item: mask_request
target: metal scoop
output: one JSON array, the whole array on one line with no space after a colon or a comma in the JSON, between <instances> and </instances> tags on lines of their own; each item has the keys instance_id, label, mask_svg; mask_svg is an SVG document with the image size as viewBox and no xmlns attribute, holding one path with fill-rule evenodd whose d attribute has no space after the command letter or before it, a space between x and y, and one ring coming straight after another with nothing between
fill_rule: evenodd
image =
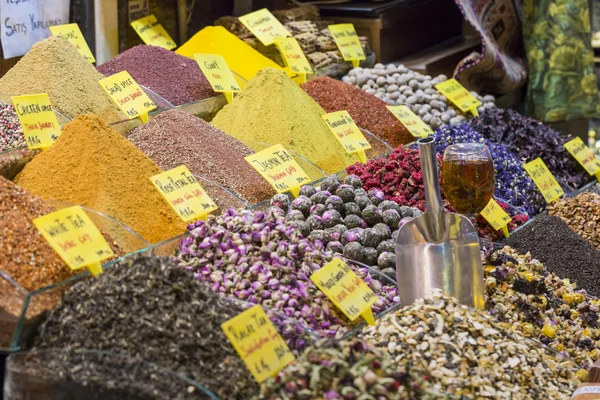
<instances>
[{"instance_id":1,"label":"metal scoop","mask_svg":"<svg viewBox=\"0 0 600 400\"><path fill-rule=\"evenodd\" d=\"M417 299L430 295L434 289L441 289L443 293L458 299L460 303L482 309L485 302L483 272L480 256L479 238L476 230L467 217L445 211L441 199L434 137L418 139L418 144L427 206L424 214L404 224L399 230L396 242L396 259L397 279L401 304L410 305Z\"/></svg>"}]
</instances>

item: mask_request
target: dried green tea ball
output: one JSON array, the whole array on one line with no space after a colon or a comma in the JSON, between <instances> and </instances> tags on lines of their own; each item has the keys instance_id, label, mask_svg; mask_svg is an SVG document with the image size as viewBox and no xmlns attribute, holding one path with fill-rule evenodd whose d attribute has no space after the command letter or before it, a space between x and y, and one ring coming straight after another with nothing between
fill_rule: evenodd
<instances>
[{"instance_id":1,"label":"dried green tea ball","mask_svg":"<svg viewBox=\"0 0 600 400\"><path fill-rule=\"evenodd\" d=\"M341 198L344 203L351 202L354 200L355 196L355 191L353 187L351 185L343 184L336 190L335 194L340 198Z\"/></svg>"},{"instance_id":2,"label":"dried green tea ball","mask_svg":"<svg viewBox=\"0 0 600 400\"><path fill-rule=\"evenodd\" d=\"M333 253L343 254L344 250L344 246L341 242L337 241L332 241L328 243L326 247L326 250L330 251Z\"/></svg>"},{"instance_id":3,"label":"dried green tea ball","mask_svg":"<svg viewBox=\"0 0 600 400\"><path fill-rule=\"evenodd\" d=\"M362 262L363 258L363 247L360 243L356 241L352 241L345 245L343 255L346 257L359 262Z\"/></svg>"},{"instance_id":4,"label":"dried green tea ball","mask_svg":"<svg viewBox=\"0 0 600 400\"><path fill-rule=\"evenodd\" d=\"M344 212L344 204L343 200L339 197L335 195L332 195L326 200L325 205L327 209L333 209L339 212L340 214Z\"/></svg>"},{"instance_id":5,"label":"dried green tea ball","mask_svg":"<svg viewBox=\"0 0 600 400\"><path fill-rule=\"evenodd\" d=\"M362 215L360 207L355 203L353 202L349 202L344 204L344 211L345 215L350 215L355 214L353 215L361 216Z\"/></svg>"},{"instance_id":6,"label":"dried green tea ball","mask_svg":"<svg viewBox=\"0 0 600 400\"><path fill-rule=\"evenodd\" d=\"M377 263L378 267L382 270L388 268L395 268L396 262L396 257L395 253L387 252L383 252L378 256Z\"/></svg>"},{"instance_id":7,"label":"dried green tea ball","mask_svg":"<svg viewBox=\"0 0 600 400\"><path fill-rule=\"evenodd\" d=\"M291 205L291 209L300 211L305 215L303 216L308 217L312 203L312 201L307 197L302 195L292 201Z\"/></svg>"},{"instance_id":8,"label":"dried green tea ball","mask_svg":"<svg viewBox=\"0 0 600 400\"><path fill-rule=\"evenodd\" d=\"M363 209L362 214L363 218L367 223L369 226L373 226L381 222L382 221L382 217L381 212L375 205L369 205Z\"/></svg>"},{"instance_id":9,"label":"dried green tea ball","mask_svg":"<svg viewBox=\"0 0 600 400\"><path fill-rule=\"evenodd\" d=\"M316 188L310 185L306 185L302 186L299 192L299 195L302 195L310 198L312 196L317 192Z\"/></svg>"},{"instance_id":10,"label":"dried green tea ball","mask_svg":"<svg viewBox=\"0 0 600 400\"><path fill-rule=\"evenodd\" d=\"M344 219L344 223L348 229L358 228L362 228L366 227L366 222L360 217L356 215L352 214L351 215L347 215Z\"/></svg>"},{"instance_id":11,"label":"dried green tea ball","mask_svg":"<svg viewBox=\"0 0 600 400\"><path fill-rule=\"evenodd\" d=\"M344 184L348 184L352 186L353 188L357 189L361 189L362 187L362 182L360 178L356 175L349 175L344 178Z\"/></svg>"},{"instance_id":12,"label":"dried green tea ball","mask_svg":"<svg viewBox=\"0 0 600 400\"><path fill-rule=\"evenodd\" d=\"M331 196L331 193L325 190L322 190L318 192L311 196L311 200L313 203L324 204L328 197Z\"/></svg>"},{"instance_id":13,"label":"dried green tea ball","mask_svg":"<svg viewBox=\"0 0 600 400\"><path fill-rule=\"evenodd\" d=\"M377 247L377 251L378 255L379 255L384 252L389 252L394 253L395 251L395 244L394 240L390 239L389 240L385 240L379 243Z\"/></svg>"}]
</instances>

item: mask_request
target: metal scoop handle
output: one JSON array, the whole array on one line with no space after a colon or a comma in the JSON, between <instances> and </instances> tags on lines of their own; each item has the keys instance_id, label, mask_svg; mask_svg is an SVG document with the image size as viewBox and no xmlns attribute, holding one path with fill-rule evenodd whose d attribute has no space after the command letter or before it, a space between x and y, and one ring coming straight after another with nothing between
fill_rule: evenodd
<instances>
[{"instance_id":1,"label":"metal scoop handle","mask_svg":"<svg viewBox=\"0 0 600 400\"><path fill-rule=\"evenodd\" d=\"M420 156L420 161L423 177L424 190L426 202L426 209L425 213L427 217L430 229L431 238L435 240L441 240L443 233L443 214L446 212L443 206L440 192L439 177L435 141L434 137L430 136L428 137L419 139L417 142Z\"/></svg>"}]
</instances>

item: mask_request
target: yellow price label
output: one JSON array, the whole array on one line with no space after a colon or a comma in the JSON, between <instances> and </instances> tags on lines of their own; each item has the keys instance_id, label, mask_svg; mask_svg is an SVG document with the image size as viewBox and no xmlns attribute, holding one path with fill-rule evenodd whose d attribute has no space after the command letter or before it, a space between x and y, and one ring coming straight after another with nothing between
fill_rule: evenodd
<instances>
[{"instance_id":1,"label":"yellow price label","mask_svg":"<svg viewBox=\"0 0 600 400\"><path fill-rule=\"evenodd\" d=\"M76 47L79 53L87 59L90 63L94 63L96 61L79 27L75 22L70 24L61 25L55 26L50 26L49 29L53 36L58 36L63 38L67 40Z\"/></svg>"},{"instance_id":2,"label":"yellow price label","mask_svg":"<svg viewBox=\"0 0 600 400\"><path fill-rule=\"evenodd\" d=\"M255 380L260 383L276 374L295 359L288 347L260 305L256 305L223 323L221 328L236 351L252 374Z\"/></svg>"},{"instance_id":3,"label":"yellow price label","mask_svg":"<svg viewBox=\"0 0 600 400\"><path fill-rule=\"evenodd\" d=\"M313 71L302 49L294 37L278 37L275 42L281 53L287 65L291 71L300 74L311 74Z\"/></svg>"},{"instance_id":4,"label":"yellow price label","mask_svg":"<svg viewBox=\"0 0 600 400\"><path fill-rule=\"evenodd\" d=\"M126 115L130 119L138 117L144 122L146 122L148 113L157 107L130 75L127 71L123 71L98 81L100 85L103 88L113 101Z\"/></svg>"},{"instance_id":5,"label":"yellow price label","mask_svg":"<svg viewBox=\"0 0 600 400\"><path fill-rule=\"evenodd\" d=\"M371 307L378 299L378 298L368 285L359 277L339 258L335 258L319 270L309 277L321 291L352 321L356 320L361 315L369 325L374 325L374 319Z\"/></svg>"},{"instance_id":6,"label":"yellow price label","mask_svg":"<svg viewBox=\"0 0 600 400\"><path fill-rule=\"evenodd\" d=\"M584 144L583 140L578 137L564 144L564 148L572 155L587 172L590 175L594 175L600 171L600 160L597 159L594 154L588 146Z\"/></svg>"},{"instance_id":7,"label":"yellow price label","mask_svg":"<svg viewBox=\"0 0 600 400\"><path fill-rule=\"evenodd\" d=\"M257 38L261 41L263 45L268 46L275 43L275 38L280 37L287 37L292 35L276 18L268 9L264 8L253 12L240 17L239 16L239 21Z\"/></svg>"},{"instance_id":8,"label":"yellow price label","mask_svg":"<svg viewBox=\"0 0 600 400\"><path fill-rule=\"evenodd\" d=\"M493 198L492 198L486 207L481 212L481 214L492 227L496 230L502 229L506 237L508 237L508 233L507 224L511 222L511 218Z\"/></svg>"},{"instance_id":9,"label":"yellow price label","mask_svg":"<svg viewBox=\"0 0 600 400\"><path fill-rule=\"evenodd\" d=\"M474 116L478 116L477 107L481 106L482 103L470 93L467 89L454 79L450 79L434 86L438 90L463 112L467 112L471 111Z\"/></svg>"},{"instance_id":10,"label":"yellow price label","mask_svg":"<svg viewBox=\"0 0 600 400\"><path fill-rule=\"evenodd\" d=\"M347 111L345 110L322 115L322 117L336 138L344 148L346 152L351 154L356 153L360 159L362 163L366 162L365 150L372 148L362 133Z\"/></svg>"},{"instance_id":11,"label":"yellow price label","mask_svg":"<svg viewBox=\"0 0 600 400\"><path fill-rule=\"evenodd\" d=\"M27 146L30 150L50 147L57 139L62 132L55 113L52 108L48 94L33 94L35 95L13 96L12 101L20 123Z\"/></svg>"},{"instance_id":12,"label":"yellow price label","mask_svg":"<svg viewBox=\"0 0 600 400\"><path fill-rule=\"evenodd\" d=\"M164 48L170 50L178 46L177 45L164 28L157 20L154 15L150 15L132 22L130 24L144 42L145 44Z\"/></svg>"},{"instance_id":13,"label":"yellow price label","mask_svg":"<svg viewBox=\"0 0 600 400\"><path fill-rule=\"evenodd\" d=\"M341 24L329 25L328 28L342 56L345 61L352 61L356 68L358 65L359 61L367 59L357 34L354 27L350 22L345 24Z\"/></svg>"},{"instance_id":14,"label":"yellow price label","mask_svg":"<svg viewBox=\"0 0 600 400\"><path fill-rule=\"evenodd\" d=\"M221 92L226 94L226 97L229 103L232 98L232 93L237 93L242 91L234 76L223 57L221 55L209 54L194 54L195 59L203 73L206 77L212 88L216 92Z\"/></svg>"},{"instance_id":15,"label":"yellow price label","mask_svg":"<svg viewBox=\"0 0 600 400\"><path fill-rule=\"evenodd\" d=\"M300 188L303 184L308 184L311 180L289 153L285 150L281 144L277 144L247 157L244 158L255 170L261 174L278 193L289 191L295 196L297 196Z\"/></svg>"},{"instance_id":16,"label":"yellow price label","mask_svg":"<svg viewBox=\"0 0 600 400\"><path fill-rule=\"evenodd\" d=\"M207 214L217 209L218 207L201 186L186 166L183 165L149 178L153 184L181 219L185 222L195 219L204 219Z\"/></svg>"},{"instance_id":17,"label":"yellow price label","mask_svg":"<svg viewBox=\"0 0 600 400\"><path fill-rule=\"evenodd\" d=\"M540 191L547 202L550 203L556 200L562 196L564 192L541 158L538 158L524 165L526 171L532 179Z\"/></svg>"},{"instance_id":18,"label":"yellow price label","mask_svg":"<svg viewBox=\"0 0 600 400\"><path fill-rule=\"evenodd\" d=\"M405 105L401 105L399 106L386 106L389 111L398 119L413 136L418 138L425 137L429 136L434 134L433 130L426 124L413 112Z\"/></svg>"},{"instance_id":19,"label":"yellow price label","mask_svg":"<svg viewBox=\"0 0 600 400\"><path fill-rule=\"evenodd\" d=\"M63 260L71 270L77 270L86 266L94 276L98 275L102 270L100 262L114 256L112 250L101 233L83 209L79 206L71 206L34 219L33 223L44 238Z\"/></svg>"}]
</instances>

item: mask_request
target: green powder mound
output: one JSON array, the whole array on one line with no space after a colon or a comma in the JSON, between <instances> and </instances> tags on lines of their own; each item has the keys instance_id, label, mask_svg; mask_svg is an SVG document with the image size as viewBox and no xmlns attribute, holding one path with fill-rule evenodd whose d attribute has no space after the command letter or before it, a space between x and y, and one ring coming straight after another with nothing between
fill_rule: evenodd
<instances>
[{"instance_id":1,"label":"green powder mound","mask_svg":"<svg viewBox=\"0 0 600 400\"><path fill-rule=\"evenodd\" d=\"M328 173L335 173L358 161L357 156L348 154L334 136L321 117L326 112L282 71L266 67L250 80L244 91L218 113L211 123L215 126L239 140L255 151L261 150L265 147L255 143L281 144L285 148L306 158ZM310 171L306 171L313 179L320 178Z\"/></svg>"},{"instance_id":2,"label":"green powder mound","mask_svg":"<svg viewBox=\"0 0 600 400\"><path fill-rule=\"evenodd\" d=\"M97 82L105 77L95 69L77 50L71 43L61 37L50 37L36 43L22 59L0 79L0 93L10 101L10 96L43 93L48 93L53 107L72 119L83 114L96 114L109 123L127 119L124 115L111 100Z\"/></svg>"}]
</instances>

